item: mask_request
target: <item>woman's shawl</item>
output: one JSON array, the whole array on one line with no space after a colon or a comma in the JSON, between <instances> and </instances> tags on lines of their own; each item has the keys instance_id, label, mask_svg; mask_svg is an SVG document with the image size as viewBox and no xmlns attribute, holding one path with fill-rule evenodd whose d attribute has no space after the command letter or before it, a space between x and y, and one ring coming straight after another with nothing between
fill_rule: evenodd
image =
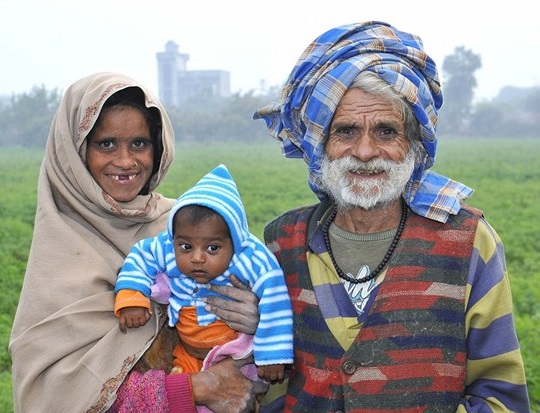
<instances>
[{"instance_id":1,"label":"woman's shawl","mask_svg":"<svg viewBox=\"0 0 540 413\"><path fill-rule=\"evenodd\" d=\"M33 240L20 299L12 330L10 348L13 360L12 368L15 412L102 412L114 401L115 392L133 366L155 338L159 324L154 316L144 327L121 334L113 311L116 276L129 249L138 240L155 235L165 229L167 216L172 202L153 191L163 178L174 157L174 137L172 127L163 107L144 86L124 76L112 73L100 73L81 79L67 90L52 123L39 177L37 208ZM130 203L118 203L102 191L85 167L86 138L96 121L104 102L115 92L134 85L145 91L147 107L155 107L161 112L163 152L159 169L151 179L149 195L140 195Z\"/></svg>"},{"instance_id":2,"label":"woman's shawl","mask_svg":"<svg viewBox=\"0 0 540 413\"><path fill-rule=\"evenodd\" d=\"M473 191L464 185L428 170L434 164L437 144L436 131L438 112L442 104L442 95L435 62L424 52L421 39L415 35L400 31L386 23L378 22L368 22L341 26L330 30L319 37L307 47L299 59L282 90L281 102L271 104L255 113L254 119L263 118L266 122L270 135L281 141L284 155L291 158L303 158L309 166L309 183L311 188L321 200L327 196L319 186L320 164L331 121L341 99L358 74L364 71L373 72L385 81L410 104L421 129L421 139L426 152L425 160L417 164L405 193L405 200L414 212L435 220L445 222L450 214L457 214L460 208L460 201L470 196Z\"/></svg>"}]
</instances>

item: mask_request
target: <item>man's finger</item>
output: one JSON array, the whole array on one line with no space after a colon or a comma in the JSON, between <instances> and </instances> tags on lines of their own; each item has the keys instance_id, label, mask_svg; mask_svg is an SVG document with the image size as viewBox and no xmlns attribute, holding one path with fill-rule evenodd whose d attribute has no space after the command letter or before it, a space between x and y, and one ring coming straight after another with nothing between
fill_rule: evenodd
<instances>
[{"instance_id":1,"label":"man's finger","mask_svg":"<svg viewBox=\"0 0 540 413\"><path fill-rule=\"evenodd\" d=\"M205 298L205 302L215 308L222 309L227 311L231 311L235 312L238 308L238 302L229 300L218 296L210 296ZM218 288L213 288L213 291L217 292L221 294ZM235 288L233 287L223 287L226 288ZM222 289L222 286L218 287Z\"/></svg>"},{"instance_id":2,"label":"man's finger","mask_svg":"<svg viewBox=\"0 0 540 413\"><path fill-rule=\"evenodd\" d=\"M225 296L231 299L239 302L256 303L257 299L256 295L252 292L249 286L247 286L233 276L230 277L233 286L228 286L224 285L220 286L211 284L210 285L209 289L217 294Z\"/></svg>"},{"instance_id":3,"label":"man's finger","mask_svg":"<svg viewBox=\"0 0 540 413\"><path fill-rule=\"evenodd\" d=\"M233 275L232 274L229 278L229 279L234 286L239 289L246 291L250 290L250 287L239 280L237 276Z\"/></svg>"},{"instance_id":4,"label":"man's finger","mask_svg":"<svg viewBox=\"0 0 540 413\"><path fill-rule=\"evenodd\" d=\"M255 363L254 362L254 358L253 355L250 355L246 357L241 359L236 359L234 360L234 364L236 368L240 368L246 365Z\"/></svg>"},{"instance_id":5,"label":"man's finger","mask_svg":"<svg viewBox=\"0 0 540 413\"><path fill-rule=\"evenodd\" d=\"M253 394L256 395L265 393L268 389L269 385L269 383L261 381L254 381L253 384Z\"/></svg>"}]
</instances>

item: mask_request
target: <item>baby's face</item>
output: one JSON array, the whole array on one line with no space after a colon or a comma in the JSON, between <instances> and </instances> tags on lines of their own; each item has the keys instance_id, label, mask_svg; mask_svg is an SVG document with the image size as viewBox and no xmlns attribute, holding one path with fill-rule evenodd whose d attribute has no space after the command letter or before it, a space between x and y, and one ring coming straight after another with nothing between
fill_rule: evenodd
<instances>
[{"instance_id":1,"label":"baby's face","mask_svg":"<svg viewBox=\"0 0 540 413\"><path fill-rule=\"evenodd\" d=\"M207 283L223 273L228 268L234 252L233 246L228 227L224 220L219 217L213 217L194 224L190 224L176 219L174 231L174 247L177 265L182 273L200 283Z\"/></svg>"}]
</instances>

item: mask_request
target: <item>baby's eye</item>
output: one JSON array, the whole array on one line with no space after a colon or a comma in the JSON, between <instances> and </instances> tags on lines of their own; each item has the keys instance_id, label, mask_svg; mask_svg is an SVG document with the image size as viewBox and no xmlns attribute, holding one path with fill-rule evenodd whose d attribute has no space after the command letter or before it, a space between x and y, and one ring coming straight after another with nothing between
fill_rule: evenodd
<instances>
[{"instance_id":1,"label":"baby's eye","mask_svg":"<svg viewBox=\"0 0 540 413\"><path fill-rule=\"evenodd\" d=\"M183 243L179 245L179 248L184 251L191 251L192 248L190 244L184 243Z\"/></svg>"},{"instance_id":2,"label":"baby's eye","mask_svg":"<svg viewBox=\"0 0 540 413\"><path fill-rule=\"evenodd\" d=\"M208 245L206 249L208 253L214 254L218 252L220 248L219 246L215 245Z\"/></svg>"}]
</instances>

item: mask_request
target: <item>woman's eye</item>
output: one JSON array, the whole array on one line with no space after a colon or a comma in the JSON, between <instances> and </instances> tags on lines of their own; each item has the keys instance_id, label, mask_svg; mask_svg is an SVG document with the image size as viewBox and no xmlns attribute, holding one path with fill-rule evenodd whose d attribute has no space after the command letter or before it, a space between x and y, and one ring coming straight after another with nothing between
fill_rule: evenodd
<instances>
[{"instance_id":1,"label":"woman's eye","mask_svg":"<svg viewBox=\"0 0 540 413\"><path fill-rule=\"evenodd\" d=\"M138 139L133 142L133 148L137 150L144 150L152 146L152 144L151 140L143 139Z\"/></svg>"},{"instance_id":2,"label":"woman's eye","mask_svg":"<svg viewBox=\"0 0 540 413\"><path fill-rule=\"evenodd\" d=\"M102 140L104 141L97 142L97 145L100 149L105 150L110 150L115 148L115 141L113 140Z\"/></svg>"}]
</instances>

